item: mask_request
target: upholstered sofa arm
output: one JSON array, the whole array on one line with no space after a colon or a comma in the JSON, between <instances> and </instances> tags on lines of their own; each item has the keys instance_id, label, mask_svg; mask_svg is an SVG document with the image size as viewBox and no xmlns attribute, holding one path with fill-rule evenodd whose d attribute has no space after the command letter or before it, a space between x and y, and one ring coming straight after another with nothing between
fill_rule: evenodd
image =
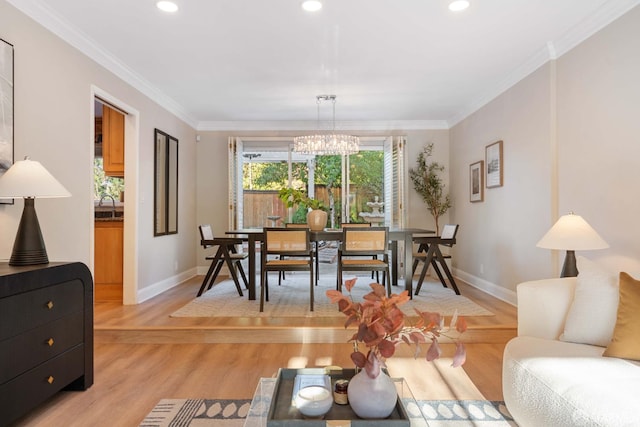
<instances>
[{"instance_id":1,"label":"upholstered sofa arm","mask_svg":"<svg viewBox=\"0 0 640 427\"><path fill-rule=\"evenodd\" d=\"M542 280L523 282L517 286L518 335L550 339L557 339L563 332L567 313L573 300L576 282L576 278L555 278Z\"/></svg>"}]
</instances>

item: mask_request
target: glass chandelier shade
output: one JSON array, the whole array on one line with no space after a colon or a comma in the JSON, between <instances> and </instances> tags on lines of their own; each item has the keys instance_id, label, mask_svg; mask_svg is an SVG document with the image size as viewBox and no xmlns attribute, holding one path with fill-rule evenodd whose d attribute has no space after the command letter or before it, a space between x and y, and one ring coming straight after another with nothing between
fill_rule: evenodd
<instances>
[{"instance_id":1,"label":"glass chandelier shade","mask_svg":"<svg viewBox=\"0 0 640 427\"><path fill-rule=\"evenodd\" d=\"M301 136L294 138L294 151L304 154L344 155L349 155L359 152L359 138L351 135L337 134L326 134L322 135L318 134L316 135Z\"/></svg>"},{"instance_id":2,"label":"glass chandelier shade","mask_svg":"<svg viewBox=\"0 0 640 427\"><path fill-rule=\"evenodd\" d=\"M359 152L359 137L351 135L341 134L335 133L335 109L336 95L319 95L316 97L318 108L318 129L320 120L320 102L324 100L329 100L333 102L333 130L331 133L300 136L294 138L294 151L302 154L319 155L349 155Z\"/></svg>"}]
</instances>

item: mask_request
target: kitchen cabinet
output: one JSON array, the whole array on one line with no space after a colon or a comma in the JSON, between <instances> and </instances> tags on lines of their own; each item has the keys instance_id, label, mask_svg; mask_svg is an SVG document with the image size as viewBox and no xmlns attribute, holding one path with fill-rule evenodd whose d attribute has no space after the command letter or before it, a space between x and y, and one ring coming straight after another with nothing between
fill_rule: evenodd
<instances>
[{"instance_id":1,"label":"kitchen cabinet","mask_svg":"<svg viewBox=\"0 0 640 427\"><path fill-rule=\"evenodd\" d=\"M105 105L103 106L102 129L102 144L103 166L105 176L124 177L125 154L124 141L124 115L117 111Z\"/></svg>"},{"instance_id":2,"label":"kitchen cabinet","mask_svg":"<svg viewBox=\"0 0 640 427\"><path fill-rule=\"evenodd\" d=\"M12 267L5 263L0 263L0 426L7 426L61 390L85 390L93 384L93 285L89 269L83 263L51 263L45 266Z\"/></svg>"},{"instance_id":3,"label":"kitchen cabinet","mask_svg":"<svg viewBox=\"0 0 640 427\"><path fill-rule=\"evenodd\" d=\"M96 301L122 301L123 295L123 226L124 222L121 220L109 220L105 221L95 220L95 226L94 241L95 245L94 250L94 269L95 297Z\"/></svg>"}]
</instances>

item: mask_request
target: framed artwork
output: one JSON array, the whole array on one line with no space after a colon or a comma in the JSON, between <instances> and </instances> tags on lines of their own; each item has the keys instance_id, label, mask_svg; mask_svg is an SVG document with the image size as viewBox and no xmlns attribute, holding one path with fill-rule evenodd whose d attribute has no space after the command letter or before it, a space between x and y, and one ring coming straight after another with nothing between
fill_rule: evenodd
<instances>
[{"instance_id":1,"label":"framed artwork","mask_svg":"<svg viewBox=\"0 0 640 427\"><path fill-rule=\"evenodd\" d=\"M1 39L0 40L0 177L12 166L14 159L13 137L14 133L14 115L13 111L14 107L14 86L13 82L14 66L14 58L13 45ZM0 204L13 204L13 199L0 199Z\"/></svg>"},{"instance_id":2,"label":"framed artwork","mask_svg":"<svg viewBox=\"0 0 640 427\"><path fill-rule=\"evenodd\" d=\"M482 202L484 197L484 185L483 181L484 177L484 161L481 160L470 165L469 175L470 183L470 202Z\"/></svg>"},{"instance_id":3,"label":"framed artwork","mask_svg":"<svg viewBox=\"0 0 640 427\"><path fill-rule=\"evenodd\" d=\"M503 186L503 141L497 141L497 142L487 145L485 150L486 172L486 187L489 188Z\"/></svg>"}]
</instances>

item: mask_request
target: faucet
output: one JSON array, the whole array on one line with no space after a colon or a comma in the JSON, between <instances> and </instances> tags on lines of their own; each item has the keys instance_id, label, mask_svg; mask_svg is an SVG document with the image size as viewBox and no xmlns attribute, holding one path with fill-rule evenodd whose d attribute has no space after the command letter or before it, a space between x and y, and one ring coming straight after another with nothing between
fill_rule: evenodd
<instances>
[{"instance_id":1,"label":"faucet","mask_svg":"<svg viewBox=\"0 0 640 427\"><path fill-rule=\"evenodd\" d=\"M98 206L101 207L103 206L103 200L106 198L110 198L112 202L112 218L114 218L116 209L115 206L115 201L114 197L108 194L103 194L99 202Z\"/></svg>"}]
</instances>

